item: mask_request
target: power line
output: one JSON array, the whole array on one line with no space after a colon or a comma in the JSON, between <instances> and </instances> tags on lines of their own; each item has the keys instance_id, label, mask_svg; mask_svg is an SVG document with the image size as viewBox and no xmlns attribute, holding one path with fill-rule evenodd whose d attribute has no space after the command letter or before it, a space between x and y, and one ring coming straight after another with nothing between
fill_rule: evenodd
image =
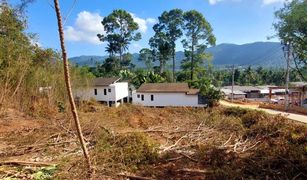
<instances>
[{"instance_id":1,"label":"power line","mask_svg":"<svg viewBox=\"0 0 307 180\"><path fill-rule=\"evenodd\" d=\"M47 2L52 9L56 9L55 8L51 2L49 1L51 0L47 0Z\"/></svg>"},{"instance_id":2,"label":"power line","mask_svg":"<svg viewBox=\"0 0 307 180\"><path fill-rule=\"evenodd\" d=\"M65 25L68 19L71 14L77 3L77 0L74 0L72 5L69 10L67 14L63 19L64 23L63 21L63 25ZM52 9L56 9L55 8L52 3L51 0L47 0L47 2Z\"/></svg>"},{"instance_id":3,"label":"power line","mask_svg":"<svg viewBox=\"0 0 307 180\"><path fill-rule=\"evenodd\" d=\"M64 17L63 21L64 19L63 25L65 25L68 19L76 5L77 1L78 0L74 0L74 1L66 16L67 17Z\"/></svg>"}]
</instances>

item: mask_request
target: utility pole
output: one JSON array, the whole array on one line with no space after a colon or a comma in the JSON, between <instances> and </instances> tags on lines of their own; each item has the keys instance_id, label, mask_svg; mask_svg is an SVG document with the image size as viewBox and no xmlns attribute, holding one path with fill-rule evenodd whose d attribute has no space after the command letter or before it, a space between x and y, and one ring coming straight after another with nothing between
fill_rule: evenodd
<instances>
[{"instance_id":1,"label":"utility pole","mask_svg":"<svg viewBox=\"0 0 307 180\"><path fill-rule=\"evenodd\" d=\"M234 96L234 79L235 69L233 64L232 66L232 89L231 102L233 102Z\"/></svg>"},{"instance_id":2,"label":"utility pole","mask_svg":"<svg viewBox=\"0 0 307 180\"><path fill-rule=\"evenodd\" d=\"M58 26L58 30L60 38L60 43L62 51L63 64L64 68L64 74L66 86L70 104L71 106L71 110L74 120L77 131L77 133L85 159L88 167L90 178L91 180L91 176L93 172L93 171L89 155L82 132L82 131L76 106L74 100L71 88L68 60L64 41L64 34L63 30L62 19L60 11L60 8L58 0L54 0L54 6L56 13Z\"/></svg>"},{"instance_id":3,"label":"utility pole","mask_svg":"<svg viewBox=\"0 0 307 180\"><path fill-rule=\"evenodd\" d=\"M287 64L286 71L286 78L285 87L286 85L285 92L285 111L288 111L289 107L289 79L290 69L290 65L291 49L290 44L286 42L282 42L283 47L281 48L283 48L284 56L286 59Z\"/></svg>"}]
</instances>

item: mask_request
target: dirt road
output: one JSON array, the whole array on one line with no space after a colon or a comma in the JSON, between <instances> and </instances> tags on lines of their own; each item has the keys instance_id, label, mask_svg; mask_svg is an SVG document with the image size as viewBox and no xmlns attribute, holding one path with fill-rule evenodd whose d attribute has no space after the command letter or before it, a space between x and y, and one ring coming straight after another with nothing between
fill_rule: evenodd
<instances>
[{"instance_id":1,"label":"dirt road","mask_svg":"<svg viewBox=\"0 0 307 180\"><path fill-rule=\"evenodd\" d=\"M267 113L275 115L280 114L283 116L287 117L289 119L301 122L307 124L307 116L303 115L296 114L292 113L288 113L274 110L259 108L258 105L245 105L232 103L225 101L220 101L221 104L225 106L229 106L245 108L257 110L261 110L267 112Z\"/></svg>"}]
</instances>

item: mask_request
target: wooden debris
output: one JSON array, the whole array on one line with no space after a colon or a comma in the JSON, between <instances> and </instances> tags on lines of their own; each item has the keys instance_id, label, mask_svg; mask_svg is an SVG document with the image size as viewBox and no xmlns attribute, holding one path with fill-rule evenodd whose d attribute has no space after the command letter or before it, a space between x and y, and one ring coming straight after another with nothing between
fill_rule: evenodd
<instances>
[{"instance_id":1,"label":"wooden debris","mask_svg":"<svg viewBox=\"0 0 307 180\"><path fill-rule=\"evenodd\" d=\"M22 161L2 161L1 163L0 161L0 165L5 165L20 166L51 166L56 164L53 163L42 162L38 162Z\"/></svg>"}]
</instances>

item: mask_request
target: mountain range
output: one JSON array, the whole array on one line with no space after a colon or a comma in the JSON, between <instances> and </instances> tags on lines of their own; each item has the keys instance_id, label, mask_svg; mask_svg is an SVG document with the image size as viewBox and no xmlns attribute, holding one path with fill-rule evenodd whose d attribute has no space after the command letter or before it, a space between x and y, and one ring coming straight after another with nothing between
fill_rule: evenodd
<instances>
[{"instance_id":1,"label":"mountain range","mask_svg":"<svg viewBox=\"0 0 307 180\"><path fill-rule=\"evenodd\" d=\"M284 67L285 63L282 48L280 43L276 42L256 42L252 43L239 45L233 44L220 44L216 46L208 48L206 51L212 54L213 57L212 62L215 66L219 67L223 67L228 65L245 66L261 66L270 68L271 67ZM107 56L79 56L70 58L70 61L74 64L82 66L86 65L91 67L96 66L97 63L102 63ZM179 69L181 61L184 59L184 52L178 51L176 54L176 69ZM132 62L138 67L145 67L145 63L138 61L139 54L134 52ZM171 64L171 61L168 62Z\"/></svg>"}]
</instances>

